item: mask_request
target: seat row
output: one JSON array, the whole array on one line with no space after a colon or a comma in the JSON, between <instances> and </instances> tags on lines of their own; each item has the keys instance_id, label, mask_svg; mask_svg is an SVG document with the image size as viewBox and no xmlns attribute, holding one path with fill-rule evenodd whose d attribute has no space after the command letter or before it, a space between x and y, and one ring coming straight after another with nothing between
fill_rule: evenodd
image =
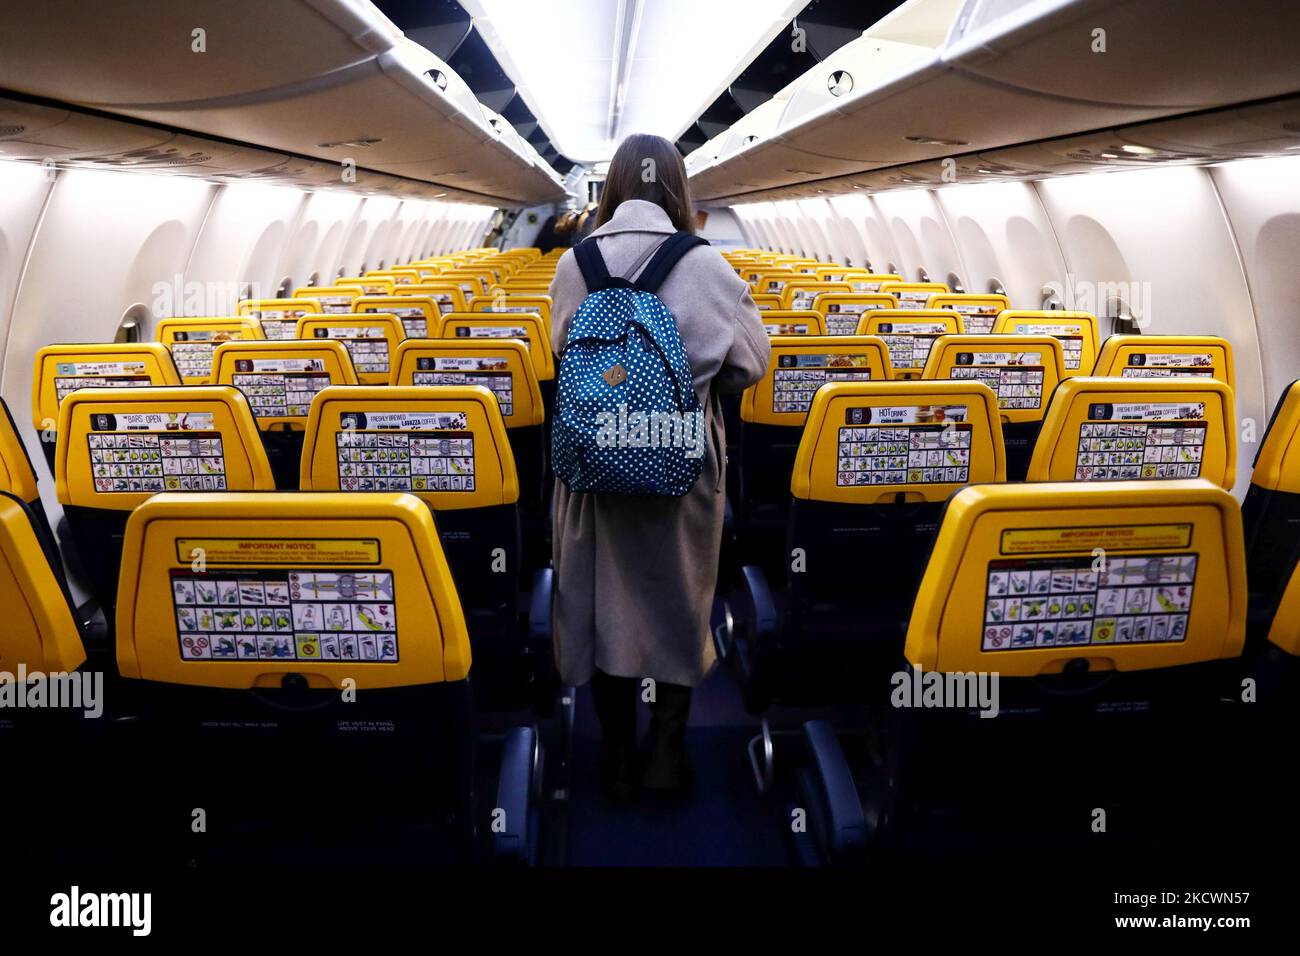
<instances>
[{"instance_id":1,"label":"seat row","mask_svg":"<svg viewBox=\"0 0 1300 956\"><path fill-rule=\"evenodd\" d=\"M495 742L494 764L476 763L479 706L471 677L482 665L472 616L463 603L431 511L415 496L402 493L341 494L226 492L156 494L131 511L124 533L113 654L118 675L93 695L102 713L27 708L6 713L6 752L16 759L36 759L54 746L84 769L110 753L132 753L134 772L105 774L96 803L113 817L113 830L136 859L148 853L172 860L240 861L308 859L287 853L379 853L378 859L424 863L476 860L485 855L526 862L536 857L541 742L535 725L510 725ZM36 514L17 495L0 491L0 591L7 615L0 656L21 682L43 674L55 686L101 686L105 668L86 652L89 641L67 591L56 554Z\"/></svg>"},{"instance_id":2,"label":"seat row","mask_svg":"<svg viewBox=\"0 0 1300 956\"><path fill-rule=\"evenodd\" d=\"M182 843L194 794L203 793L204 815L222 835L203 847L246 862L276 842L354 851L386 831L385 852L413 851L418 862L496 857L529 862L537 853L542 740L534 721L556 707L549 640L549 571L526 581L515 458L506 418L536 428L542 410L537 380L524 343L513 339L483 340L483 362L464 364L464 340L420 340L434 351L409 354L411 385L360 386L346 345L325 337L279 342L253 338L226 343L237 384L182 385L171 353L160 344L137 346L134 358L91 345L41 356L33 415L58 416L42 437L67 523L70 565L90 579L108 627L96 631L72 600L59 551L40 501L37 475L7 408L0 422L0 593L8 616L0 653L5 669L90 679L107 674L109 722L72 721L68 711L29 710L4 726L14 754L83 743L89 756L125 746L158 770L119 781L129 840L151 833L161 853ZM266 425L300 422L302 491L275 492ZM508 374L509 388L455 382L427 388L417 375ZM290 402L299 376L315 380Z\"/></svg>"}]
</instances>

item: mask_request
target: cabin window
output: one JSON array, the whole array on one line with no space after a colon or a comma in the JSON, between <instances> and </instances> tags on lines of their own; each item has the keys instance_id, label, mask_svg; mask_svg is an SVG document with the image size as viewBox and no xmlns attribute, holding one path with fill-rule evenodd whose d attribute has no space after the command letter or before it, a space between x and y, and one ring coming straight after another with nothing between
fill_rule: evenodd
<instances>
[{"instance_id":1,"label":"cabin window","mask_svg":"<svg viewBox=\"0 0 1300 956\"><path fill-rule=\"evenodd\" d=\"M119 322L112 342L120 344L142 342L142 329L149 316L149 309L142 304L137 303L126 310Z\"/></svg>"},{"instance_id":2,"label":"cabin window","mask_svg":"<svg viewBox=\"0 0 1300 956\"><path fill-rule=\"evenodd\" d=\"M947 283L950 290L954 293L963 293L966 291L963 283L960 277L955 272L950 272L947 277Z\"/></svg>"},{"instance_id":3,"label":"cabin window","mask_svg":"<svg viewBox=\"0 0 1300 956\"><path fill-rule=\"evenodd\" d=\"M1112 295L1106 300L1104 317L1111 320L1111 334L1142 334L1144 323L1141 316L1135 315L1127 301L1120 296Z\"/></svg>"},{"instance_id":4,"label":"cabin window","mask_svg":"<svg viewBox=\"0 0 1300 956\"><path fill-rule=\"evenodd\" d=\"M1005 295L1006 291L1003 282L998 277L994 276L988 280L988 292L994 294Z\"/></svg>"},{"instance_id":5,"label":"cabin window","mask_svg":"<svg viewBox=\"0 0 1300 956\"><path fill-rule=\"evenodd\" d=\"M285 276L280 281L277 287L276 294L276 298L287 298L291 295L292 289L292 276ZM313 278L316 276L313 273Z\"/></svg>"}]
</instances>

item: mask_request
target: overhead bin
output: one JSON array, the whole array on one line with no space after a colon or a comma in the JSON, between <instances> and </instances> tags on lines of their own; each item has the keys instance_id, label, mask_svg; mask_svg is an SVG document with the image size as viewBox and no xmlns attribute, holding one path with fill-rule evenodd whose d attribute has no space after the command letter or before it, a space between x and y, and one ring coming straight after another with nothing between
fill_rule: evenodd
<instances>
[{"instance_id":1,"label":"overhead bin","mask_svg":"<svg viewBox=\"0 0 1300 956\"><path fill-rule=\"evenodd\" d=\"M138 0L130 18L68 0L51 0L40 4L0 7L0 33L23 38L0 63L0 87L19 93L323 161L335 167L350 159L356 166L431 183L505 205L548 201L564 195L559 174L529 154L503 118L487 115L471 91L446 63L406 37L372 5L351 0L283 0L274 4L215 5L197 0ZM147 32L138 28L143 16L152 26Z\"/></svg>"},{"instance_id":2,"label":"overhead bin","mask_svg":"<svg viewBox=\"0 0 1300 956\"><path fill-rule=\"evenodd\" d=\"M143 170L198 177L215 181L256 181L306 189L337 188L366 194L379 193L402 197L480 203L491 201L492 197L358 168L354 182L343 184L336 164L185 134L97 114L85 114L59 107L48 107L0 96L0 159L90 168Z\"/></svg>"},{"instance_id":3,"label":"overhead bin","mask_svg":"<svg viewBox=\"0 0 1300 956\"><path fill-rule=\"evenodd\" d=\"M1172 0L1003 0L973 5L969 19L958 26L943 53L944 61L965 73L1033 93L1090 104L1122 106L1157 111L1189 111L1295 93L1296 48L1300 32L1294 0L1250 0L1241 4Z\"/></svg>"},{"instance_id":4,"label":"overhead bin","mask_svg":"<svg viewBox=\"0 0 1300 956\"><path fill-rule=\"evenodd\" d=\"M1008 0L964 5L954 0L911 0L799 79L776 129L767 137L691 170L695 194L704 201L745 197L771 199L861 188L883 188L939 182L941 159L959 156L965 170L1002 162L1003 149L1078 136L1087 131L1123 129L1125 139L1106 134L1091 147L1071 142L1069 155L1038 145L1004 162L1009 170L1046 171L1066 164L1143 163L1141 148L1108 160L1109 146L1143 146L1134 128L1193 110L1236 106L1261 97L1300 92L1300 62L1292 52L1300 43L1300 22L1282 2L1259 0L1277 15L1243 17L1230 5L1176 3L1170 0L1125 5L1113 0ZM1010 67L1035 49L1033 76L1055 77L1051 84L1033 87ZM1141 95L1146 90L1202 90L1183 98ZM1105 52L1094 52L1093 28L1105 29ZM1277 124L1262 123L1260 139L1277 138ZM1251 70L1239 68L1243 49L1250 51ZM1129 92L1121 98L1106 90L1114 83ZM1195 139L1196 120L1179 134ZM1091 82L1104 73L1105 84Z\"/></svg>"},{"instance_id":5,"label":"overhead bin","mask_svg":"<svg viewBox=\"0 0 1300 956\"><path fill-rule=\"evenodd\" d=\"M278 0L274 3L214 3L201 0L132 0L129 6L73 0L43 0L39 3L4 4L0 11L0 30L8 39L0 70L0 86L108 111L139 110L149 105L177 107L232 97L273 94L296 85L312 85L324 77L339 78L392 47L402 34L370 4L332 0Z\"/></svg>"}]
</instances>

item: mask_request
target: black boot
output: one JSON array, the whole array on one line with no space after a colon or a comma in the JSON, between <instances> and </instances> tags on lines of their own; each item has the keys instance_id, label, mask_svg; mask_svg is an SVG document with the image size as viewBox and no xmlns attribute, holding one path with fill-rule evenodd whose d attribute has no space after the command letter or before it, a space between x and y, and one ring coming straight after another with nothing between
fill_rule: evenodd
<instances>
[{"instance_id":1,"label":"black boot","mask_svg":"<svg viewBox=\"0 0 1300 956\"><path fill-rule=\"evenodd\" d=\"M616 803L625 803L631 800L639 786L639 757L636 729L637 682L634 678L614 677L596 669L591 682L593 701L600 721L602 734L602 776L607 796Z\"/></svg>"},{"instance_id":2,"label":"black boot","mask_svg":"<svg viewBox=\"0 0 1300 956\"><path fill-rule=\"evenodd\" d=\"M694 784L694 775L685 746L685 736L691 700L691 687L658 682L655 686L655 698L651 705L652 714L647 759L641 784L648 790L679 793L688 789Z\"/></svg>"}]
</instances>

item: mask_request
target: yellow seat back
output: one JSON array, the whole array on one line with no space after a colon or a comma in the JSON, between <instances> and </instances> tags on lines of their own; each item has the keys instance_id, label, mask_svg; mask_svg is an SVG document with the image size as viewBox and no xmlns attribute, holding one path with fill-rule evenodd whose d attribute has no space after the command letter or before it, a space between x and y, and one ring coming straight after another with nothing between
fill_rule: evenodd
<instances>
[{"instance_id":1,"label":"yellow seat back","mask_svg":"<svg viewBox=\"0 0 1300 956\"><path fill-rule=\"evenodd\" d=\"M769 336L782 335L814 335L823 336L827 334L825 319L819 312L809 309L774 309L763 312L762 319L764 328Z\"/></svg>"},{"instance_id":2,"label":"yellow seat back","mask_svg":"<svg viewBox=\"0 0 1300 956\"><path fill-rule=\"evenodd\" d=\"M331 339L339 341L347 348L358 381L363 384L385 384L391 375L392 356L405 335L401 320L395 315L384 313L336 314L303 317L299 321L297 337L301 339Z\"/></svg>"},{"instance_id":3,"label":"yellow seat back","mask_svg":"<svg viewBox=\"0 0 1300 956\"><path fill-rule=\"evenodd\" d=\"M470 311L509 314L528 313L540 315L548 334L551 327L551 313L552 301L550 296L545 294L504 293L485 298L476 298L471 305Z\"/></svg>"},{"instance_id":4,"label":"yellow seat back","mask_svg":"<svg viewBox=\"0 0 1300 956\"><path fill-rule=\"evenodd\" d=\"M326 389L314 401L304 440L300 472L302 490L412 492L440 511L487 507L518 502L519 486L512 453L497 401L491 392L481 386L368 386Z\"/></svg>"},{"instance_id":5,"label":"yellow seat back","mask_svg":"<svg viewBox=\"0 0 1300 956\"><path fill-rule=\"evenodd\" d=\"M361 295L369 296L376 295L390 295L394 294L396 283L391 277L383 276L358 277L354 276L337 278L333 285L341 287L349 287L358 289Z\"/></svg>"},{"instance_id":6,"label":"yellow seat back","mask_svg":"<svg viewBox=\"0 0 1300 956\"><path fill-rule=\"evenodd\" d=\"M1060 341L1050 336L985 335L944 335L934 341L922 374L923 379L949 379L982 381L995 391L1003 421L1011 423L1042 421L1052 395L1063 376L1063 361Z\"/></svg>"},{"instance_id":7,"label":"yellow seat back","mask_svg":"<svg viewBox=\"0 0 1300 956\"><path fill-rule=\"evenodd\" d=\"M124 677L173 684L233 689L277 688L287 674L300 675L310 687L369 689L433 684L466 678L471 653L463 614L428 506L407 494L340 495L286 492L213 495L158 495L137 508L127 523L116 615L117 664Z\"/></svg>"},{"instance_id":8,"label":"yellow seat back","mask_svg":"<svg viewBox=\"0 0 1300 956\"><path fill-rule=\"evenodd\" d=\"M1253 465L1251 484L1266 490L1300 494L1300 380L1289 385L1277 403L1262 440Z\"/></svg>"},{"instance_id":9,"label":"yellow seat back","mask_svg":"<svg viewBox=\"0 0 1300 956\"><path fill-rule=\"evenodd\" d=\"M1053 396L1028 468L1029 481L1099 481L1204 478L1230 491L1235 481L1236 453L1233 391L1224 383L1211 379L1124 379L1079 377L1062 381Z\"/></svg>"},{"instance_id":10,"label":"yellow seat back","mask_svg":"<svg viewBox=\"0 0 1300 956\"><path fill-rule=\"evenodd\" d=\"M1062 342L1065 373L1066 377L1088 375L1096 364L1099 336L1096 316L1089 312L1050 310L1005 310L995 319L993 332L999 334L1038 335L1052 335Z\"/></svg>"},{"instance_id":11,"label":"yellow seat back","mask_svg":"<svg viewBox=\"0 0 1300 956\"><path fill-rule=\"evenodd\" d=\"M316 393L331 385L357 385L358 381L348 351L342 343L331 339L292 339L280 341L228 342L218 348L214 357L214 380L216 384L234 386L244 394L261 429L266 430L287 425L291 430L301 431L306 421L312 399Z\"/></svg>"},{"instance_id":12,"label":"yellow seat back","mask_svg":"<svg viewBox=\"0 0 1300 956\"><path fill-rule=\"evenodd\" d=\"M545 415L539 383L526 343L516 339L479 339L471 341L450 338L403 341L394 358L393 386L425 386L478 385L488 388L497 398L507 428L536 426L544 422Z\"/></svg>"},{"instance_id":13,"label":"yellow seat back","mask_svg":"<svg viewBox=\"0 0 1300 956\"><path fill-rule=\"evenodd\" d=\"M404 338L428 338L442 312L434 297L402 294L400 287L398 293L393 295L362 296L353 301L353 313L358 314L378 313L395 315L401 320Z\"/></svg>"},{"instance_id":14,"label":"yellow seat back","mask_svg":"<svg viewBox=\"0 0 1300 956\"><path fill-rule=\"evenodd\" d=\"M895 273L874 273L869 270L861 269L848 269L843 280L849 283L853 291L859 293L877 293L883 291L882 287L885 283L902 281L902 276Z\"/></svg>"},{"instance_id":15,"label":"yellow seat back","mask_svg":"<svg viewBox=\"0 0 1300 956\"><path fill-rule=\"evenodd\" d=\"M879 335L887 344L896 379L904 380L920 378L924 369L933 343L939 336L962 333L962 315L949 310L937 309L913 310L889 309L874 309L860 315L855 334Z\"/></svg>"},{"instance_id":16,"label":"yellow seat back","mask_svg":"<svg viewBox=\"0 0 1300 956\"><path fill-rule=\"evenodd\" d=\"M201 318L183 317L160 319L155 330L155 338L170 350L183 384L205 384L211 381L213 353L219 344L230 341L266 338L257 319L247 316Z\"/></svg>"},{"instance_id":17,"label":"yellow seat back","mask_svg":"<svg viewBox=\"0 0 1300 956\"><path fill-rule=\"evenodd\" d=\"M1092 374L1101 377L1145 378L1192 377L1212 377L1224 382L1235 389L1235 370L1231 344L1223 337L1208 335L1111 335L1102 343Z\"/></svg>"},{"instance_id":18,"label":"yellow seat back","mask_svg":"<svg viewBox=\"0 0 1300 956\"><path fill-rule=\"evenodd\" d=\"M32 401L33 425L38 431L56 428L61 404L68 395L82 388L136 388L152 385L181 385L181 379L169 350L162 343L50 345L38 350L35 360Z\"/></svg>"},{"instance_id":19,"label":"yellow seat back","mask_svg":"<svg viewBox=\"0 0 1300 956\"><path fill-rule=\"evenodd\" d=\"M904 500L940 502L968 482L997 482L1006 480L1006 461L996 397L990 388L978 382L830 382L816 392L795 460L791 488L794 498L866 504Z\"/></svg>"},{"instance_id":20,"label":"yellow seat back","mask_svg":"<svg viewBox=\"0 0 1300 956\"><path fill-rule=\"evenodd\" d=\"M297 319L303 315L323 312L320 301L308 298L293 298L289 299L251 299L239 301L237 313L258 319L265 338L269 340L293 339L296 335Z\"/></svg>"},{"instance_id":21,"label":"yellow seat back","mask_svg":"<svg viewBox=\"0 0 1300 956\"><path fill-rule=\"evenodd\" d=\"M151 495L165 491L271 490L275 485L252 411L242 393L230 385L123 389L83 389L67 397L61 409L55 461L56 493L62 505L122 511L134 509Z\"/></svg>"},{"instance_id":22,"label":"yellow seat back","mask_svg":"<svg viewBox=\"0 0 1300 956\"><path fill-rule=\"evenodd\" d=\"M879 292L893 295L898 303L897 307L905 309L920 309L927 308L931 297L942 294L947 294L951 291L945 283L889 281L880 283Z\"/></svg>"},{"instance_id":23,"label":"yellow seat back","mask_svg":"<svg viewBox=\"0 0 1300 956\"><path fill-rule=\"evenodd\" d=\"M994 324L999 313L1010 308L1010 301L1006 295L994 293L983 294L961 293L944 293L930 296L926 306L929 309L947 309L958 312L963 318L963 331L969 334L985 334L994 331Z\"/></svg>"},{"instance_id":24,"label":"yellow seat back","mask_svg":"<svg viewBox=\"0 0 1300 956\"><path fill-rule=\"evenodd\" d=\"M82 638L68 597L41 545L29 511L14 495L0 490L0 604L5 620L0 630L0 670L15 680L21 666L28 673L64 673L76 670L86 659Z\"/></svg>"},{"instance_id":25,"label":"yellow seat back","mask_svg":"<svg viewBox=\"0 0 1300 956\"><path fill-rule=\"evenodd\" d=\"M803 427L815 391L827 382L887 381L893 378L887 349L883 341L875 336L776 336L771 339L769 365L762 379L742 393L741 418L749 423Z\"/></svg>"},{"instance_id":26,"label":"yellow seat back","mask_svg":"<svg viewBox=\"0 0 1300 956\"><path fill-rule=\"evenodd\" d=\"M27 504L38 502L39 496L38 479L30 458L6 403L0 398L0 492L11 493Z\"/></svg>"},{"instance_id":27,"label":"yellow seat back","mask_svg":"<svg viewBox=\"0 0 1300 956\"><path fill-rule=\"evenodd\" d=\"M514 313L508 314L464 312L444 314L441 319L434 337L462 339L490 338L515 338L526 343L539 381L549 381L555 377L554 357L552 353L549 336L540 315L533 313Z\"/></svg>"},{"instance_id":28,"label":"yellow seat back","mask_svg":"<svg viewBox=\"0 0 1300 956\"><path fill-rule=\"evenodd\" d=\"M319 306L319 311L327 314L338 313L346 314L352 312L352 301L364 294L362 289L354 285L334 285L330 286L312 286L295 289L294 297L315 300Z\"/></svg>"},{"instance_id":29,"label":"yellow seat back","mask_svg":"<svg viewBox=\"0 0 1300 956\"><path fill-rule=\"evenodd\" d=\"M831 335L852 335L856 333L861 316L873 310L898 310L898 303L894 296L885 293L867 292L854 292L850 293L830 292L818 296L814 301L814 308L826 318L827 333Z\"/></svg>"},{"instance_id":30,"label":"yellow seat back","mask_svg":"<svg viewBox=\"0 0 1300 956\"><path fill-rule=\"evenodd\" d=\"M459 283L448 281L431 281L427 280L419 284L403 287L401 295L428 296L434 299L442 313L467 311L469 300Z\"/></svg>"},{"instance_id":31,"label":"yellow seat back","mask_svg":"<svg viewBox=\"0 0 1300 956\"><path fill-rule=\"evenodd\" d=\"M781 293L783 309L809 309L818 295L831 292L850 293L853 289L846 283L817 280L814 273L812 276L791 280L786 283Z\"/></svg>"},{"instance_id":32,"label":"yellow seat back","mask_svg":"<svg viewBox=\"0 0 1300 956\"><path fill-rule=\"evenodd\" d=\"M1244 644L1247 598L1240 511L1232 496L1207 481L1159 482L1065 483L977 485L961 490L949 502L918 592L906 637L905 656L914 668L946 672L995 672L1006 678L1060 673L1070 662L1085 661L1089 671L1136 671L1180 666L1238 657Z\"/></svg>"}]
</instances>

